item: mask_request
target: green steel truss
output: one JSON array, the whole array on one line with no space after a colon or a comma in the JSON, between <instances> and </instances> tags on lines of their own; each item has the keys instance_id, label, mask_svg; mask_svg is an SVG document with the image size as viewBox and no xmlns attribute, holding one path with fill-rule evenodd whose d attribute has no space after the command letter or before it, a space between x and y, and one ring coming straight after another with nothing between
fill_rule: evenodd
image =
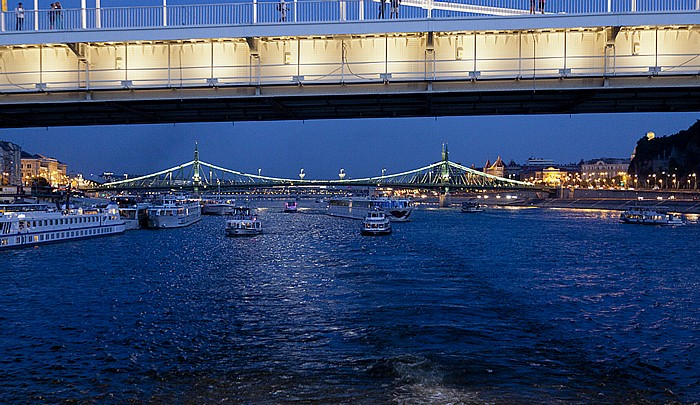
<instances>
[{"instance_id":1,"label":"green steel truss","mask_svg":"<svg viewBox=\"0 0 700 405\"><path fill-rule=\"evenodd\" d=\"M449 161L446 147L443 145L443 160L424 167L395 174L355 179L323 180L289 179L250 174L228 169L201 161L195 151L195 160L172 168L148 175L103 184L98 190L138 190L179 188L183 189L220 188L259 188L309 186L338 186L390 187L401 188L455 190L486 189L539 189L534 184L505 178L489 174Z\"/></svg>"}]
</instances>

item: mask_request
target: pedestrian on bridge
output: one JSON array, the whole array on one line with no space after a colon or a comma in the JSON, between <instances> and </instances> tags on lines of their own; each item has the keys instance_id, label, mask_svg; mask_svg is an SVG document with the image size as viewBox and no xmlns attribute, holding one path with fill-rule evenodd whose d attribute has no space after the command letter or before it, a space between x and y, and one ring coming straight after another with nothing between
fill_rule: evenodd
<instances>
[{"instance_id":1,"label":"pedestrian on bridge","mask_svg":"<svg viewBox=\"0 0 700 405\"><path fill-rule=\"evenodd\" d=\"M48 13L49 23L49 29L53 30L55 28L56 14L56 6L55 2L50 4L50 9Z\"/></svg>"},{"instance_id":2,"label":"pedestrian on bridge","mask_svg":"<svg viewBox=\"0 0 700 405\"><path fill-rule=\"evenodd\" d=\"M386 0L380 0L379 17L379 19L384 19L385 17Z\"/></svg>"},{"instance_id":3,"label":"pedestrian on bridge","mask_svg":"<svg viewBox=\"0 0 700 405\"><path fill-rule=\"evenodd\" d=\"M400 6L401 0L390 0L390 4L391 8L390 13L390 18L398 18L399 4Z\"/></svg>"},{"instance_id":4,"label":"pedestrian on bridge","mask_svg":"<svg viewBox=\"0 0 700 405\"><path fill-rule=\"evenodd\" d=\"M287 20L287 9L288 7L285 1L286 0L280 0L278 6L277 4L277 8L280 14L280 20L278 20L283 22Z\"/></svg>"},{"instance_id":5,"label":"pedestrian on bridge","mask_svg":"<svg viewBox=\"0 0 700 405\"><path fill-rule=\"evenodd\" d=\"M20 2L15 10L16 22L16 30L19 31L23 30L24 20L25 14L25 10L23 6L23 3Z\"/></svg>"},{"instance_id":6,"label":"pedestrian on bridge","mask_svg":"<svg viewBox=\"0 0 700 405\"><path fill-rule=\"evenodd\" d=\"M61 11L62 9L61 3L57 1L57 2L54 3L54 8L56 24L58 29L62 29L63 27L63 16Z\"/></svg>"}]
</instances>

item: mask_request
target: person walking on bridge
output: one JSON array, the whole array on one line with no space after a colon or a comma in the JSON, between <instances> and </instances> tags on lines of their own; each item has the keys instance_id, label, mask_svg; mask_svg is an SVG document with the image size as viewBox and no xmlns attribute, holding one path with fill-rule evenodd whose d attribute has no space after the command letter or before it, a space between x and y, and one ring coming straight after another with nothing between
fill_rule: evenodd
<instances>
[{"instance_id":1,"label":"person walking on bridge","mask_svg":"<svg viewBox=\"0 0 700 405\"><path fill-rule=\"evenodd\" d=\"M23 6L23 3L20 2L15 10L16 22L16 30L18 31L22 31L23 29L25 13L25 10Z\"/></svg>"},{"instance_id":2,"label":"person walking on bridge","mask_svg":"<svg viewBox=\"0 0 700 405\"><path fill-rule=\"evenodd\" d=\"M402 0L390 0L390 18L398 18L399 4L400 6L401 1Z\"/></svg>"},{"instance_id":3,"label":"person walking on bridge","mask_svg":"<svg viewBox=\"0 0 700 405\"><path fill-rule=\"evenodd\" d=\"M285 22L287 19L287 9L288 7L285 1L286 0L280 0L277 6L280 16L280 20L278 21Z\"/></svg>"},{"instance_id":4,"label":"person walking on bridge","mask_svg":"<svg viewBox=\"0 0 700 405\"><path fill-rule=\"evenodd\" d=\"M384 19L385 17L386 0L380 0L379 17L377 18L381 19Z\"/></svg>"}]
</instances>

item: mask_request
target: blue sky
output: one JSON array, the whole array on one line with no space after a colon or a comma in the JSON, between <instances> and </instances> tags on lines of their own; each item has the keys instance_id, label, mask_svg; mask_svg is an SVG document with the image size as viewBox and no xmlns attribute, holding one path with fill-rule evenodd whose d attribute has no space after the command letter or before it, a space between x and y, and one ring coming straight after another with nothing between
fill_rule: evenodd
<instances>
[{"instance_id":1,"label":"blue sky","mask_svg":"<svg viewBox=\"0 0 700 405\"><path fill-rule=\"evenodd\" d=\"M507 163L511 158L520 164L530 157L550 158L561 164L602 157L629 157L637 141L650 130L658 136L670 135L687 128L700 118L700 113L621 114L460 117L253 122L46 128L8 129L0 131L0 139L17 143L26 151L54 157L68 164L69 170L87 175L111 171L115 173L148 174L192 160L195 141L199 142L200 160L232 169L255 174L261 168L264 175L295 178L303 167L309 179L334 179L342 167L350 178L380 175L383 167L388 174L417 168L439 160L441 143L448 142L451 160L467 165L483 166L487 159L494 160L499 154Z\"/></svg>"}]
</instances>

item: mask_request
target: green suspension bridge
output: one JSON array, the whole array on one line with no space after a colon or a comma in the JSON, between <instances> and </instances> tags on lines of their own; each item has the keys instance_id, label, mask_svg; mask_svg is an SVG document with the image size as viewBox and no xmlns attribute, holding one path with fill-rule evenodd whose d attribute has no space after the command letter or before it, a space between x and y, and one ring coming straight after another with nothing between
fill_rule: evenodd
<instances>
[{"instance_id":1,"label":"green suspension bridge","mask_svg":"<svg viewBox=\"0 0 700 405\"><path fill-rule=\"evenodd\" d=\"M395 174L353 179L346 179L342 169L338 180L315 180L305 179L303 168L298 179L279 178L245 173L220 167L200 160L197 147L195 147L194 160L156 173L103 184L95 189L101 191L119 191L178 190L198 191L215 187L226 190L239 189L254 189L284 187L388 187L410 189L429 189L447 192L454 190L541 190L542 188L531 183L504 178L482 172L450 161L447 145L443 143L441 160L420 168Z\"/></svg>"}]
</instances>

